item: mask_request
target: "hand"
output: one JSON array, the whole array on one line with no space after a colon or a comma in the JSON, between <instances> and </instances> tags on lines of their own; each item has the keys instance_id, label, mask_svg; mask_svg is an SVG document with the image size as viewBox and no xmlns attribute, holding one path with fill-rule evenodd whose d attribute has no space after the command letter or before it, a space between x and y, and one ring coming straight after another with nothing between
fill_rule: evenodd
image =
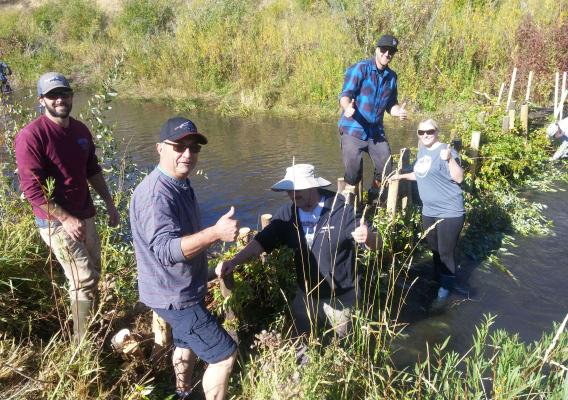
<instances>
[{"instance_id":1,"label":"hand","mask_svg":"<svg viewBox=\"0 0 568 400\"><path fill-rule=\"evenodd\" d=\"M388 182L391 183L393 181L402 179L401 175L397 173L394 174L388 178Z\"/></svg>"},{"instance_id":2,"label":"hand","mask_svg":"<svg viewBox=\"0 0 568 400\"><path fill-rule=\"evenodd\" d=\"M451 155L451 145L449 144L448 143L447 148L441 150L440 152L440 156L441 160L446 161L447 161L450 159Z\"/></svg>"},{"instance_id":3,"label":"hand","mask_svg":"<svg viewBox=\"0 0 568 400\"><path fill-rule=\"evenodd\" d=\"M369 230L366 224L365 225L364 217L362 217L360 221L360 224L351 234L355 241L355 242L360 243L366 243L366 242L368 238Z\"/></svg>"},{"instance_id":4,"label":"hand","mask_svg":"<svg viewBox=\"0 0 568 400\"><path fill-rule=\"evenodd\" d=\"M219 240L226 242L230 242L235 241L238 235L239 224L238 220L234 219L233 218L235 211L234 207L231 206L230 210L224 215L219 219L215 225L216 232Z\"/></svg>"},{"instance_id":5,"label":"hand","mask_svg":"<svg viewBox=\"0 0 568 400\"><path fill-rule=\"evenodd\" d=\"M225 261L220 261L215 269L215 272L219 278L221 278L231 273L235 267L236 265L231 261L233 260L229 260Z\"/></svg>"},{"instance_id":6,"label":"hand","mask_svg":"<svg viewBox=\"0 0 568 400\"><path fill-rule=\"evenodd\" d=\"M70 236L72 240L80 242L84 242L86 239L86 225L84 220L72 216L68 216L68 217L61 221L62 226L66 233Z\"/></svg>"},{"instance_id":7,"label":"hand","mask_svg":"<svg viewBox=\"0 0 568 400\"><path fill-rule=\"evenodd\" d=\"M107 212L109 219L108 225L111 227L114 227L118 225L120 221L120 216L113 202L111 201L106 204Z\"/></svg>"},{"instance_id":8,"label":"hand","mask_svg":"<svg viewBox=\"0 0 568 400\"><path fill-rule=\"evenodd\" d=\"M353 98L347 108L345 108L344 112L344 116L347 118L351 118L355 112L355 101Z\"/></svg>"},{"instance_id":9,"label":"hand","mask_svg":"<svg viewBox=\"0 0 568 400\"><path fill-rule=\"evenodd\" d=\"M398 112L398 117L402 120L403 120L407 119L408 113L406 109L405 110L406 104L406 102L405 102L399 107Z\"/></svg>"}]
</instances>

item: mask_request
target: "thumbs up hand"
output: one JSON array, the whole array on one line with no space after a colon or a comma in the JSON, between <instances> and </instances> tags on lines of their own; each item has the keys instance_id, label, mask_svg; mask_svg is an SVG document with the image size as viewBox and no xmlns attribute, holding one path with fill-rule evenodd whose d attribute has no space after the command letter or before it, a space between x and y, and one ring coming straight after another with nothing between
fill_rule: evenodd
<instances>
[{"instance_id":1,"label":"thumbs up hand","mask_svg":"<svg viewBox=\"0 0 568 400\"><path fill-rule=\"evenodd\" d=\"M440 155L441 160L445 161L449 161L449 160L451 156L451 146L449 143L446 148L442 149L441 148Z\"/></svg>"},{"instance_id":2,"label":"thumbs up hand","mask_svg":"<svg viewBox=\"0 0 568 400\"><path fill-rule=\"evenodd\" d=\"M218 239L227 242L231 242L236 240L238 233L239 225L239 221L233 218L235 211L234 207L231 206L230 210L219 219L215 225L215 228L217 233Z\"/></svg>"},{"instance_id":3,"label":"thumbs up hand","mask_svg":"<svg viewBox=\"0 0 568 400\"><path fill-rule=\"evenodd\" d=\"M345 117L347 118L351 118L355 112L355 101L356 100L352 99L349 105L345 108L344 113Z\"/></svg>"},{"instance_id":4,"label":"thumbs up hand","mask_svg":"<svg viewBox=\"0 0 568 400\"><path fill-rule=\"evenodd\" d=\"M362 217L359 225L351 234L356 243L366 243L369 234L369 230L366 224L365 225L364 217Z\"/></svg>"}]
</instances>

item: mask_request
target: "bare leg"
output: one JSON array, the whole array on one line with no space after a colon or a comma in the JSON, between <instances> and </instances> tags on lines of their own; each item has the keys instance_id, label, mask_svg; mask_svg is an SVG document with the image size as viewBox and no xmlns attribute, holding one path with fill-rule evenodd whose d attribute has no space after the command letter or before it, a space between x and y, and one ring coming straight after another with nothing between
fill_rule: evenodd
<instances>
[{"instance_id":1,"label":"bare leg","mask_svg":"<svg viewBox=\"0 0 568 400\"><path fill-rule=\"evenodd\" d=\"M229 379L236 356L236 351L226 359L217 363L209 364L203 376L203 389L207 400L220 400L224 399L228 386Z\"/></svg>"},{"instance_id":2,"label":"bare leg","mask_svg":"<svg viewBox=\"0 0 568 400\"><path fill-rule=\"evenodd\" d=\"M195 354L189 349L176 347L172 355L173 364L176 380L176 390L189 392L192 388L192 376L196 358Z\"/></svg>"}]
</instances>

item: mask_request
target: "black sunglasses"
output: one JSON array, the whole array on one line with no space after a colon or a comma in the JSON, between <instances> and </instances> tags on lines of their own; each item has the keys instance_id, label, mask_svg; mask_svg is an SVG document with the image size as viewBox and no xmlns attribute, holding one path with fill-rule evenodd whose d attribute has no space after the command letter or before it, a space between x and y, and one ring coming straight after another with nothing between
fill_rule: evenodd
<instances>
[{"instance_id":1,"label":"black sunglasses","mask_svg":"<svg viewBox=\"0 0 568 400\"><path fill-rule=\"evenodd\" d=\"M48 99L51 100L55 100L59 98L63 99L67 99L73 96L73 92L71 91L61 91L59 92L50 92L43 95L43 97Z\"/></svg>"},{"instance_id":2,"label":"black sunglasses","mask_svg":"<svg viewBox=\"0 0 568 400\"><path fill-rule=\"evenodd\" d=\"M423 136L424 134L433 135L437 132L436 131L435 129L432 129L428 130L417 130L417 134L420 136Z\"/></svg>"},{"instance_id":3,"label":"black sunglasses","mask_svg":"<svg viewBox=\"0 0 568 400\"><path fill-rule=\"evenodd\" d=\"M162 143L172 146L173 150L178 153L183 153L187 149L189 149L191 153L199 153L201 150L201 145L193 143L189 144L174 143L166 142L165 141Z\"/></svg>"},{"instance_id":4,"label":"black sunglasses","mask_svg":"<svg viewBox=\"0 0 568 400\"><path fill-rule=\"evenodd\" d=\"M396 54L397 50L397 49L393 47L383 46L379 46L380 52L383 53L383 54L388 52L391 56L394 56Z\"/></svg>"}]
</instances>

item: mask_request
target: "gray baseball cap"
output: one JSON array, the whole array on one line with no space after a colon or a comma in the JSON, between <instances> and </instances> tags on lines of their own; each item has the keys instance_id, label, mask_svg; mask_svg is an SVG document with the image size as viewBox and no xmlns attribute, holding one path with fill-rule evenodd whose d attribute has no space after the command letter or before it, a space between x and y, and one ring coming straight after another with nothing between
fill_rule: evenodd
<instances>
[{"instance_id":1,"label":"gray baseball cap","mask_svg":"<svg viewBox=\"0 0 568 400\"><path fill-rule=\"evenodd\" d=\"M69 90L73 90L72 89L68 81L61 73L53 72L48 72L40 76L37 84L37 88L38 96L40 97L46 94L52 90L58 88L64 88Z\"/></svg>"}]
</instances>

